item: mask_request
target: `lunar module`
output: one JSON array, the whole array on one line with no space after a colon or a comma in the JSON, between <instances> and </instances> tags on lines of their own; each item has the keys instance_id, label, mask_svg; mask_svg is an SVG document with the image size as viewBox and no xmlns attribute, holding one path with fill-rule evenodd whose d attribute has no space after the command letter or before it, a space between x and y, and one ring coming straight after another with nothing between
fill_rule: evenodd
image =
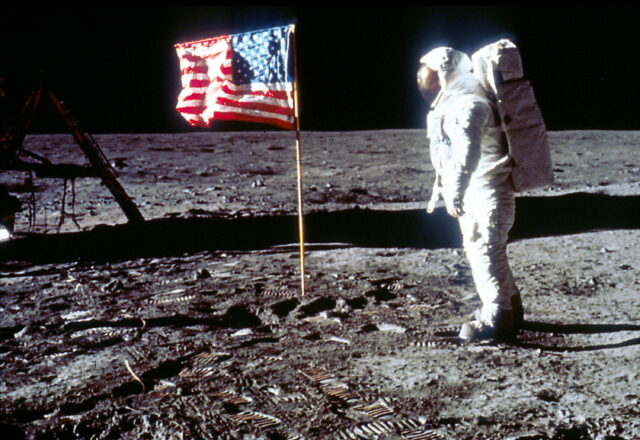
<instances>
[{"instance_id":1,"label":"lunar module","mask_svg":"<svg viewBox=\"0 0 640 440\"><path fill-rule=\"evenodd\" d=\"M100 178L119 204L130 223L142 223L144 219L137 207L117 179L116 172L93 137L83 130L70 109L49 90L41 85L32 90L19 111L15 114L3 133L0 131L0 170L28 171L42 178L57 178L74 179L80 177L93 177ZM25 149L23 143L39 103L44 99L49 99L68 127L74 139L88 160L88 165L53 163L45 157ZM9 195L6 190L2 188L2 200L0 206L0 238L12 235L13 229L13 216L20 211L20 206L15 197Z\"/></svg>"}]
</instances>

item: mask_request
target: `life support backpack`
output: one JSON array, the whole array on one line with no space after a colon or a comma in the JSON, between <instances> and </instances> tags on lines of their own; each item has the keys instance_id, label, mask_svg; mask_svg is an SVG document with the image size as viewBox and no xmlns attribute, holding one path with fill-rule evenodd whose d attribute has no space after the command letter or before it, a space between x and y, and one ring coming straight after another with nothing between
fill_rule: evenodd
<instances>
[{"instance_id":1,"label":"life support backpack","mask_svg":"<svg viewBox=\"0 0 640 440\"><path fill-rule=\"evenodd\" d=\"M521 57L517 46L508 39L503 39L477 50L472 56L474 74L486 90L495 95L497 108L502 120L502 126L507 138L510 153L515 163L512 176L515 191L521 191L550 184L553 180L553 171L546 129L541 112L535 99L530 82L524 79Z\"/></svg>"}]
</instances>

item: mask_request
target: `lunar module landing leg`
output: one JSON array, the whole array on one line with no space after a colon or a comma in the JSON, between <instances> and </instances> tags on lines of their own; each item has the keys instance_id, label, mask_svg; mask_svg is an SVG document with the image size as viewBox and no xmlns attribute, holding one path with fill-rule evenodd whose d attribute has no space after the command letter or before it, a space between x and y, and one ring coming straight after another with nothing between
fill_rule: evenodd
<instances>
[{"instance_id":1,"label":"lunar module landing leg","mask_svg":"<svg viewBox=\"0 0 640 440\"><path fill-rule=\"evenodd\" d=\"M100 177L105 185L114 196L130 223L138 224L144 222L144 218L135 204L118 181L116 173L93 137L82 129L70 110L51 91L47 91L41 86L32 92L25 102L13 125L11 125L0 139L0 169L34 171L38 177L61 177L65 178L86 177ZM74 139L92 166L85 166L70 164L53 164L47 159L23 148L22 144L36 108L43 93L47 95L63 118L70 130ZM29 162L19 159L21 155L31 157L39 162Z\"/></svg>"}]
</instances>

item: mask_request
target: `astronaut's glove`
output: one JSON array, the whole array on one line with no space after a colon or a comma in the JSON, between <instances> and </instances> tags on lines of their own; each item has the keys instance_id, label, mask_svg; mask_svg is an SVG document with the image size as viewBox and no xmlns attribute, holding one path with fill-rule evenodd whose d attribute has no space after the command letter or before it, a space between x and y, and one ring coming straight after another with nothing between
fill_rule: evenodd
<instances>
[{"instance_id":1,"label":"astronaut's glove","mask_svg":"<svg viewBox=\"0 0 640 440\"><path fill-rule=\"evenodd\" d=\"M426 210L427 214L431 214L435 209L437 203L439 199L439 194L434 194L430 199L427 205Z\"/></svg>"},{"instance_id":2,"label":"astronaut's glove","mask_svg":"<svg viewBox=\"0 0 640 440\"><path fill-rule=\"evenodd\" d=\"M462 198L460 196L456 196L452 198L454 199L445 198L446 209L449 215L456 218L461 216L464 214Z\"/></svg>"}]
</instances>

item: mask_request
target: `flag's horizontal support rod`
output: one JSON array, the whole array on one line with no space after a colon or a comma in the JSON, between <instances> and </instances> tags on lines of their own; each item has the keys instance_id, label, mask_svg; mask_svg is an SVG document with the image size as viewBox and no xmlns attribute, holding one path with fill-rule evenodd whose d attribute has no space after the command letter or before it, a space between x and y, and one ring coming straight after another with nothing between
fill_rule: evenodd
<instances>
[{"instance_id":1,"label":"flag's horizontal support rod","mask_svg":"<svg viewBox=\"0 0 640 440\"><path fill-rule=\"evenodd\" d=\"M212 37L199 40L190 41L188 42L178 43L174 44L174 47L179 48L188 47L193 45L209 43L213 43L225 38L227 37L225 36L219 36L215 37Z\"/></svg>"},{"instance_id":2,"label":"flag's horizontal support rod","mask_svg":"<svg viewBox=\"0 0 640 440\"><path fill-rule=\"evenodd\" d=\"M235 35L241 35L244 33L237 33L239 34L234 34L211 37L203 39L190 41L181 43L175 43L174 46L176 48L182 48L192 46L190 45L204 44L217 41ZM253 32L259 32L271 30L268 28L257 31ZM293 25L291 25L293 31ZM270 29L276 29L275 27ZM247 33L249 32L244 32Z\"/></svg>"}]
</instances>

